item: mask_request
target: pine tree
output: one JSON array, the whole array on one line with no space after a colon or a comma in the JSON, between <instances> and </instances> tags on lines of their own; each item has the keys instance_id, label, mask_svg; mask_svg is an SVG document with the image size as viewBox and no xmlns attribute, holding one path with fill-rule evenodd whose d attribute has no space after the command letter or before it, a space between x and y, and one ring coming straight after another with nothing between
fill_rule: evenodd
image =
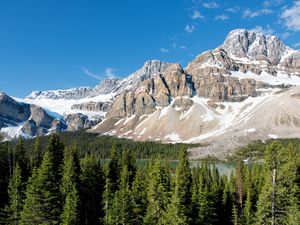
<instances>
[{"instance_id":1,"label":"pine tree","mask_svg":"<svg viewBox=\"0 0 300 225\"><path fill-rule=\"evenodd\" d=\"M144 224L149 225L156 225L162 217L166 209L168 202L169 180L165 170L162 166L160 160L156 160L151 170L147 192L148 205L146 214L144 218Z\"/></svg>"},{"instance_id":2,"label":"pine tree","mask_svg":"<svg viewBox=\"0 0 300 225\"><path fill-rule=\"evenodd\" d=\"M295 160L296 157L286 153L290 151L293 152L293 149L287 149L277 142L273 142L271 145L267 146L265 159L267 168L265 182L265 184L259 196L257 211L256 216L256 220L257 224L285 224L287 220L287 215L291 215L291 211L295 212L292 214L297 214L297 207L299 210L299 187L296 182L297 178L297 163Z\"/></svg>"},{"instance_id":3,"label":"pine tree","mask_svg":"<svg viewBox=\"0 0 300 225\"><path fill-rule=\"evenodd\" d=\"M110 219L108 223L113 225L117 225L132 224L132 214L133 216L132 208L133 210L131 198L130 183L130 174L127 168L127 166L123 166L120 179L120 184L118 190L116 191L111 210L110 209L111 216L109 217Z\"/></svg>"},{"instance_id":4,"label":"pine tree","mask_svg":"<svg viewBox=\"0 0 300 225\"><path fill-rule=\"evenodd\" d=\"M48 144L46 148L46 151L51 153L51 154L53 158L54 169L53 171L55 176L55 180L58 184L60 182L61 176L61 172L63 160L64 150L64 146L62 142L60 140L58 135L57 134L53 134L55 135L52 135Z\"/></svg>"},{"instance_id":5,"label":"pine tree","mask_svg":"<svg viewBox=\"0 0 300 225\"><path fill-rule=\"evenodd\" d=\"M165 224L172 225L185 225L189 224L188 222L188 218L185 214L185 211L181 204L180 199L180 195L178 192L178 188L176 187L174 192L172 195L171 201L168 205L166 211L161 219L160 219L158 224L165 225Z\"/></svg>"},{"instance_id":6,"label":"pine tree","mask_svg":"<svg viewBox=\"0 0 300 225\"><path fill-rule=\"evenodd\" d=\"M249 225L253 224L253 217L251 197L251 192L250 187L247 192L247 198L246 196L245 206L243 210L243 219L244 223L242 224Z\"/></svg>"},{"instance_id":7,"label":"pine tree","mask_svg":"<svg viewBox=\"0 0 300 225\"><path fill-rule=\"evenodd\" d=\"M136 158L133 153L133 152L128 150L124 150L122 153L122 166L126 165L125 166L127 167L129 175L129 181L130 187L131 187L136 174L137 168L136 162Z\"/></svg>"},{"instance_id":8,"label":"pine tree","mask_svg":"<svg viewBox=\"0 0 300 225\"><path fill-rule=\"evenodd\" d=\"M23 209L21 213L21 223L19 223L23 225L48 224L59 224L61 206L60 201L59 187L56 182L57 178L55 173L54 162L53 155L49 151L45 153L41 166L40 166L37 171L34 171L28 183L26 191L26 197Z\"/></svg>"},{"instance_id":9,"label":"pine tree","mask_svg":"<svg viewBox=\"0 0 300 225\"><path fill-rule=\"evenodd\" d=\"M9 204L6 210L8 214L8 218L7 220L8 224L19 224L20 220L20 214L22 210L23 205L24 191L24 187L21 175L21 168L20 168L18 163L17 163L14 169L12 177L11 176L8 188Z\"/></svg>"},{"instance_id":10,"label":"pine tree","mask_svg":"<svg viewBox=\"0 0 300 225\"><path fill-rule=\"evenodd\" d=\"M118 155L116 146L115 143L112 147L111 152L111 158L108 167L108 173L107 178L109 179L110 183L111 193L113 193L114 194L117 189L118 191L120 172L121 168L120 167L119 159L119 155Z\"/></svg>"},{"instance_id":11,"label":"pine tree","mask_svg":"<svg viewBox=\"0 0 300 225\"><path fill-rule=\"evenodd\" d=\"M14 163L15 166L17 162L22 170L22 178L24 182L27 181L29 175L29 171L27 158L27 154L25 150L24 144L24 140L21 138L19 138L16 146L14 156L15 156Z\"/></svg>"},{"instance_id":12,"label":"pine tree","mask_svg":"<svg viewBox=\"0 0 300 225\"><path fill-rule=\"evenodd\" d=\"M36 138L34 144L33 150L29 158L31 170L32 169L35 167L39 167L40 164L42 159L42 150L41 145L40 138Z\"/></svg>"},{"instance_id":13,"label":"pine tree","mask_svg":"<svg viewBox=\"0 0 300 225\"><path fill-rule=\"evenodd\" d=\"M239 225L238 208L237 210L237 208L234 204L232 210L232 224L235 225Z\"/></svg>"},{"instance_id":14,"label":"pine tree","mask_svg":"<svg viewBox=\"0 0 300 225\"><path fill-rule=\"evenodd\" d=\"M132 221L132 225L142 225L143 223L143 219L145 215L147 207L148 202L147 201L146 184L145 180L145 176L141 170L138 170L132 185L132 195L131 193L132 199L132 214L133 212Z\"/></svg>"},{"instance_id":15,"label":"pine tree","mask_svg":"<svg viewBox=\"0 0 300 225\"><path fill-rule=\"evenodd\" d=\"M75 146L71 146L65 150L64 158L63 175L61 184L60 188L62 195L64 204L63 211L61 217L62 223L60 224L67 225L72 225L79 224L79 195L78 191L79 187L79 162L77 157L76 150Z\"/></svg>"},{"instance_id":16,"label":"pine tree","mask_svg":"<svg viewBox=\"0 0 300 225\"><path fill-rule=\"evenodd\" d=\"M102 199L103 195L104 181L102 167L99 161L95 159L94 155L88 155L88 153L82 161L81 168L80 180L81 188L80 192L81 194L80 204L81 202L81 211L80 209L81 215L80 224L87 224L98 225L103 218L103 213L102 208L103 210Z\"/></svg>"},{"instance_id":17,"label":"pine tree","mask_svg":"<svg viewBox=\"0 0 300 225\"><path fill-rule=\"evenodd\" d=\"M191 195L192 179L189 161L187 152L185 149L181 149L179 155L179 164L176 170L176 182L177 192L180 204L179 205L182 209L185 215L189 217L191 212L189 211L191 202Z\"/></svg>"}]
</instances>

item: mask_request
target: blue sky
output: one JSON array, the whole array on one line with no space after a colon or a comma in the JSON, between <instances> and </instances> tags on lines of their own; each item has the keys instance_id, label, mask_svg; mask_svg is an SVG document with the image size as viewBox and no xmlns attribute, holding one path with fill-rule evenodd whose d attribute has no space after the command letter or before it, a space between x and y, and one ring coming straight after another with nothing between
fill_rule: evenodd
<instances>
[{"instance_id":1,"label":"blue sky","mask_svg":"<svg viewBox=\"0 0 300 225\"><path fill-rule=\"evenodd\" d=\"M0 4L0 90L14 96L24 97L33 90L62 89L83 86L95 86L101 80L111 76L124 77L142 66L147 59L157 59L173 62L179 62L184 67L197 55L206 50L214 48L221 44L229 31L236 28L257 29L269 34L277 35L288 45L295 48L300 48L300 1L272 0L268 1L250 0L233 1L171 0L61 0L2 0Z\"/></svg>"}]
</instances>

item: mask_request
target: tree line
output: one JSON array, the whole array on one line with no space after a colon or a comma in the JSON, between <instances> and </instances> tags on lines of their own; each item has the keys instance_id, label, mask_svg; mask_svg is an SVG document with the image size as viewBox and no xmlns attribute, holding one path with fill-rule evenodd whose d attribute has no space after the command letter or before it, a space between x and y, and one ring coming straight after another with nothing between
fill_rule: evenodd
<instances>
[{"instance_id":1,"label":"tree line","mask_svg":"<svg viewBox=\"0 0 300 225\"><path fill-rule=\"evenodd\" d=\"M78 224L137 225L141 224L150 225L162 225L231 224L235 225L240 224L250 225L255 224L286 224L295 225L300 223L300 158L299 149L291 145L285 147L277 142L270 143L266 148L263 164L247 165L239 163L231 176L221 176L216 168L207 162L201 163L198 167L190 168L187 151L183 146L178 152L179 162L175 171L171 170L167 161L159 157L153 157L145 167L137 167L137 156L133 150L119 148L114 143L110 149L109 162L104 164L102 158L95 153L87 152L83 157L79 157L77 144L64 145L58 135L53 135L43 151L39 139L36 139L32 152L28 155L23 140L19 141L9 159L7 174L1 174L1 180L8 178L8 184L6 190L2 190L4 204L0 214L2 224L19 224L23 225L42 224Z\"/></svg>"}]
</instances>

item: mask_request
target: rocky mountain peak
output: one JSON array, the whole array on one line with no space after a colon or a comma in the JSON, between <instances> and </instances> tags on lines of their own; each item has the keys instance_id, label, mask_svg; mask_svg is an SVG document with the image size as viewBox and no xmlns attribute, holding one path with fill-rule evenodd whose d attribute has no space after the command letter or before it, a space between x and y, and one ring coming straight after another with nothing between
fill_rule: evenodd
<instances>
[{"instance_id":1,"label":"rocky mountain peak","mask_svg":"<svg viewBox=\"0 0 300 225\"><path fill-rule=\"evenodd\" d=\"M287 50L291 50L277 37L272 35L266 35L260 32L253 30L237 29L230 32L221 46L229 55L234 57L241 58L246 58L250 60L255 60L259 61L264 60L268 62L273 65L277 65L280 61L281 57L285 54Z\"/></svg>"},{"instance_id":2,"label":"rocky mountain peak","mask_svg":"<svg viewBox=\"0 0 300 225\"><path fill-rule=\"evenodd\" d=\"M102 81L101 82L101 83L94 88L89 95L89 97L93 97L102 94L108 94L116 91L117 84L121 80L117 78L110 78Z\"/></svg>"}]
</instances>

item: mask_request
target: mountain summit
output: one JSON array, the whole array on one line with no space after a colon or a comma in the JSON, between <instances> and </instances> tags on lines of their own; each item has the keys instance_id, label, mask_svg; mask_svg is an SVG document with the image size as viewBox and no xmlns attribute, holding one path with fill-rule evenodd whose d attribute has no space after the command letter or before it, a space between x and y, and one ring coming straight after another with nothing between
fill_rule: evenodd
<instances>
[{"instance_id":1,"label":"mountain summit","mask_svg":"<svg viewBox=\"0 0 300 225\"><path fill-rule=\"evenodd\" d=\"M103 81L94 88L83 87L66 90L34 92L22 101L45 108L51 113L59 114L61 118L71 130L81 129L86 122L91 127L90 132L112 135L140 140L157 140L165 142L184 142L193 143L204 142L208 144L205 148L192 149L194 158L209 154L224 157L224 152L253 140L283 137L300 137L300 116L299 112L300 104L299 96L300 74L300 52L292 49L285 45L279 38L251 30L238 29L230 32L222 44L215 49L204 52L189 63L186 68L182 68L180 64L164 62L157 60L146 61L141 68L123 79L111 78ZM78 120L81 125L77 125Z\"/></svg>"}]
</instances>

